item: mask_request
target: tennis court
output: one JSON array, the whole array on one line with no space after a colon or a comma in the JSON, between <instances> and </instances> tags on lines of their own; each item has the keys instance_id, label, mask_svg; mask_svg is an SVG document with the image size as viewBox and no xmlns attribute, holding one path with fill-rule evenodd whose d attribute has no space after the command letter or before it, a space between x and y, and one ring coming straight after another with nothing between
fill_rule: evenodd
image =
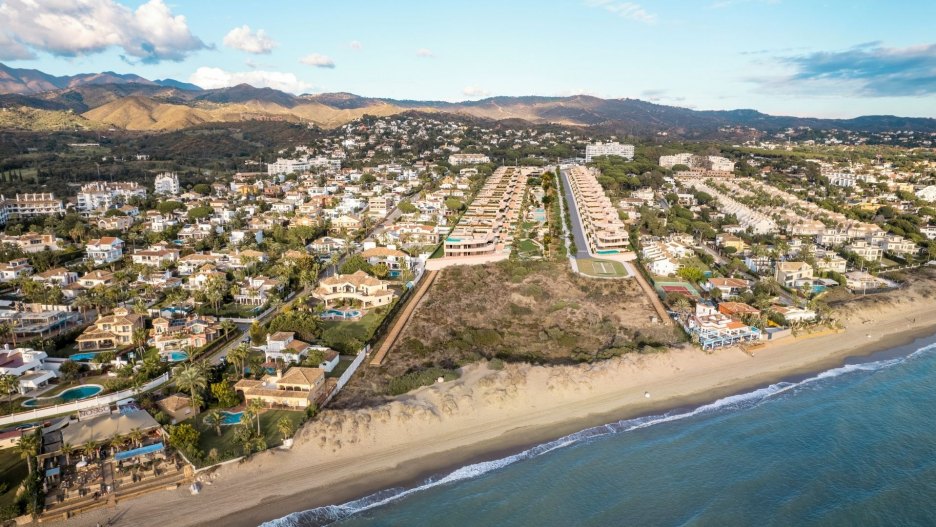
<instances>
[{"instance_id":1,"label":"tennis court","mask_svg":"<svg viewBox=\"0 0 936 527\"><path fill-rule=\"evenodd\" d=\"M590 259L576 259L579 271L589 276L604 277L620 277L629 276L623 265L619 262Z\"/></svg>"},{"instance_id":2,"label":"tennis court","mask_svg":"<svg viewBox=\"0 0 936 527\"><path fill-rule=\"evenodd\" d=\"M689 298L696 299L701 297L697 290L690 284L686 282L657 282L655 286L658 292L662 296L673 294L681 294Z\"/></svg>"}]
</instances>

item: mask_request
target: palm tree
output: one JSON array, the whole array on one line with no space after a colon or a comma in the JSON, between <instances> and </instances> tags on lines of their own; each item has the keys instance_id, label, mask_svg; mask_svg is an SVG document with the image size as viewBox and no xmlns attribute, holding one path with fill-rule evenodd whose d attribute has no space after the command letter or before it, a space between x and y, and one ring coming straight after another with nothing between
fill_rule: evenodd
<instances>
[{"instance_id":1,"label":"palm tree","mask_svg":"<svg viewBox=\"0 0 936 527\"><path fill-rule=\"evenodd\" d=\"M94 441L89 440L83 445L82 450L86 457L90 460L92 456L96 453L97 447Z\"/></svg>"},{"instance_id":2,"label":"palm tree","mask_svg":"<svg viewBox=\"0 0 936 527\"><path fill-rule=\"evenodd\" d=\"M144 436L143 432L140 428L136 427L129 432L127 436L134 446L140 447Z\"/></svg>"},{"instance_id":3,"label":"palm tree","mask_svg":"<svg viewBox=\"0 0 936 527\"><path fill-rule=\"evenodd\" d=\"M207 413L203 419L203 423L210 427L214 428L218 436L221 436L221 426L223 422L223 415L219 409L216 408L211 410Z\"/></svg>"},{"instance_id":4,"label":"palm tree","mask_svg":"<svg viewBox=\"0 0 936 527\"><path fill-rule=\"evenodd\" d=\"M278 420L277 425L277 429L282 435L284 441L290 437L294 431L292 421L288 417L284 416Z\"/></svg>"},{"instance_id":5,"label":"palm tree","mask_svg":"<svg viewBox=\"0 0 936 527\"><path fill-rule=\"evenodd\" d=\"M250 410L256 417L257 433L259 437L260 434L260 415L265 408L263 401L259 399L251 399L247 405L247 410Z\"/></svg>"},{"instance_id":6,"label":"palm tree","mask_svg":"<svg viewBox=\"0 0 936 527\"><path fill-rule=\"evenodd\" d=\"M8 398L9 409L8 413L13 413L13 399L12 395L18 390L18 381L17 377L10 374L2 374L0 377L0 394L4 395Z\"/></svg>"},{"instance_id":7,"label":"palm tree","mask_svg":"<svg viewBox=\"0 0 936 527\"><path fill-rule=\"evenodd\" d=\"M146 349L147 337L147 331L143 328L138 328L133 331L132 338L133 343L136 347L139 353L139 357L142 359L144 355Z\"/></svg>"},{"instance_id":8,"label":"palm tree","mask_svg":"<svg viewBox=\"0 0 936 527\"><path fill-rule=\"evenodd\" d=\"M246 369L247 361L250 355L250 348L246 343L242 343L230 351L227 356L236 366L242 379L246 374Z\"/></svg>"},{"instance_id":9,"label":"palm tree","mask_svg":"<svg viewBox=\"0 0 936 527\"><path fill-rule=\"evenodd\" d=\"M34 457L38 455L40 448L40 437L37 432L24 432L21 436L17 445L21 458L27 460L28 469L28 473L32 474L34 469L33 464Z\"/></svg>"},{"instance_id":10,"label":"palm tree","mask_svg":"<svg viewBox=\"0 0 936 527\"><path fill-rule=\"evenodd\" d=\"M228 338L229 333L235 330L237 326L230 320L226 319L221 321L220 327L226 340L227 336Z\"/></svg>"},{"instance_id":11,"label":"palm tree","mask_svg":"<svg viewBox=\"0 0 936 527\"><path fill-rule=\"evenodd\" d=\"M69 443L65 442L62 444L61 451L66 459L66 465L70 465L70 455L74 452L75 448Z\"/></svg>"},{"instance_id":12,"label":"palm tree","mask_svg":"<svg viewBox=\"0 0 936 527\"><path fill-rule=\"evenodd\" d=\"M8 337L12 339L13 348L17 348L16 338L16 333L15 329L18 321L14 319L11 319L0 324L0 340L4 340Z\"/></svg>"},{"instance_id":13,"label":"palm tree","mask_svg":"<svg viewBox=\"0 0 936 527\"><path fill-rule=\"evenodd\" d=\"M206 388L207 384L207 380L204 369L198 363L186 363L176 368L175 373L175 384L178 389L188 392L192 397L192 402L197 415L199 408L195 403L195 394Z\"/></svg>"}]
</instances>

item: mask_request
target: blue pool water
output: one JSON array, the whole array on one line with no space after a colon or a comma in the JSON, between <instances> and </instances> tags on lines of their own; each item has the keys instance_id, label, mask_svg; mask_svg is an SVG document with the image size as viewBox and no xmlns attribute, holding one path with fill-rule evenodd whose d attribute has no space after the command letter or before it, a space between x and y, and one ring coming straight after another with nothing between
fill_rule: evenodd
<instances>
[{"instance_id":1,"label":"blue pool water","mask_svg":"<svg viewBox=\"0 0 936 527\"><path fill-rule=\"evenodd\" d=\"M60 404L67 403L86 398L96 395L103 391L103 387L99 385L82 385L65 390L55 397L34 399L27 400L21 404L25 407L47 406L54 404Z\"/></svg>"},{"instance_id":2,"label":"blue pool water","mask_svg":"<svg viewBox=\"0 0 936 527\"><path fill-rule=\"evenodd\" d=\"M185 361L189 357L187 353L179 351L175 351L168 354L169 355L164 355L164 358L167 358L169 362L178 362Z\"/></svg>"},{"instance_id":3,"label":"blue pool water","mask_svg":"<svg viewBox=\"0 0 936 527\"><path fill-rule=\"evenodd\" d=\"M335 309L330 309L323 312L322 316L326 318L339 318L352 319L361 317L361 312L358 310L346 310L346 311Z\"/></svg>"},{"instance_id":4,"label":"blue pool water","mask_svg":"<svg viewBox=\"0 0 936 527\"><path fill-rule=\"evenodd\" d=\"M391 489L344 504L312 509L268 522L267 527L303 527L333 524L343 527L398 525L414 526L449 525L517 527L588 526L885 526L936 525L936 422L932 417L936 402L936 338L930 337L817 374L781 382L695 408L678 409L664 414L621 421L585 430L508 456L459 468L407 489Z\"/></svg>"},{"instance_id":5,"label":"blue pool water","mask_svg":"<svg viewBox=\"0 0 936 527\"><path fill-rule=\"evenodd\" d=\"M243 412L238 412L236 413L223 411L222 414L222 425L235 425L240 423L242 419Z\"/></svg>"},{"instance_id":6,"label":"blue pool water","mask_svg":"<svg viewBox=\"0 0 936 527\"><path fill-rule=\"evenodd\" d=\"M616 254L620 251L616 250L601 250L597 251L597 254Z\"/></svg>"},{"instance_id":7,"label":"blue pool water","mask_svg":"<svg viewBox=\"0 0 936 527\"><path fill-rule=\"evenodd\" d=\"M100 352L81 352L83 353L78 353L70 355L69 359L76 362L89 361L93 360L93 358Z\"/></svg>"}]
</instances>

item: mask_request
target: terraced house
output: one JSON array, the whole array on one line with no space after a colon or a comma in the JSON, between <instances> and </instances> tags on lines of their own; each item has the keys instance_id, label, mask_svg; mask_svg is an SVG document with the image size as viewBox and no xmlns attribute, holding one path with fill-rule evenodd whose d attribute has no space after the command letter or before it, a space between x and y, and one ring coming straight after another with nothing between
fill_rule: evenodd
<instances>
[{"instance_id":1,"label":"terraced house","mask_svg":"<svg viewBox=\"0 0 936 527\"><path fill-rule=\"evenodd\" d=\"M598 182L594 172L583 166L577 165L568 170L569 182L575 202L589 246L590 252L597 254L610 254L628 251L630 245L627 227L621 219L616 209Z\"/></svg>"},{"instance_id":2,"label":"terraced house","mask_svg":"<svg viewBox=\"0 0 936 527\"><path fill-rule=\"evenodd\" d=\"M523 194L527 179L537 169L510 167L499 167L488 179L456 226L444 241L444 253L446 257L464 257L493 255L509 251L512 240L513 225L518 221Z\"/></svg>"}]
</instances>

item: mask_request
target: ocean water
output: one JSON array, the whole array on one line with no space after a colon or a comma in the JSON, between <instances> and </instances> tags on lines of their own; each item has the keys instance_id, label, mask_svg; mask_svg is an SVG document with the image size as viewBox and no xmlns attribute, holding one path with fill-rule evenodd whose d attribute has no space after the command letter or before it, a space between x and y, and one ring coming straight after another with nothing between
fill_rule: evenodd
<instances>
[{"instance_id":1,"label":"ocean water","mask_svg":"<svg viewBox=\"0 0 936 527\"><path fill-rule=\"evenodd\" d=\"M349 503L313 509L266 523L265 527L358 526L676 526L936 525L936 338L930 337L812 376L783 382L699 407L592 428L502 459L471 465L426 481L414 489L390 489Z\"/></svg>"}]
</instances>

